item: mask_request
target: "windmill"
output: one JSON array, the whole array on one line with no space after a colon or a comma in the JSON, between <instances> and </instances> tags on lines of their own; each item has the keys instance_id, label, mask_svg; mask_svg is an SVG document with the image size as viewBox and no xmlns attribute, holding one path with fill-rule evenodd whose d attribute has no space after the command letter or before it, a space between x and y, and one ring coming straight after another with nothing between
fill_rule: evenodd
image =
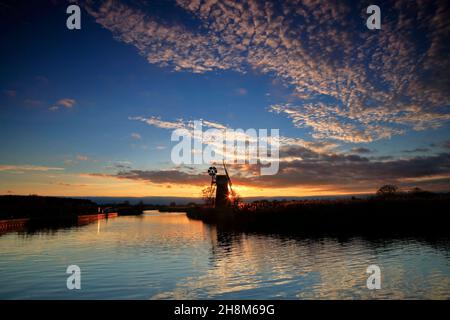
<instances>
[{"instance_id":1,"label":"windmill","mask_svg":"<svg viewBox=\"0 0 450 320\"><path fill-rule=\"evenodd\" d=\"M215 191L216 196L214 204L216 208L220 208L227 207L230 203L229 196L233 194L232 188L232 184L224 160L223 164L225 175L217 175L217 168L212 166L208 169L208 173L211 177L210 197L211 199Z\"/></svg>"}]
</instances>

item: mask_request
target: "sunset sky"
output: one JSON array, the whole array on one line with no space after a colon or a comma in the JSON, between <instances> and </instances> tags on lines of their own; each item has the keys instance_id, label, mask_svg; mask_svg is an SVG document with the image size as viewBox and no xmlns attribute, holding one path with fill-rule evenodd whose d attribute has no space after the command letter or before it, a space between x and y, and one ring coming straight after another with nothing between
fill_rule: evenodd
<instances>
[{"instance_id":1,"label":"sunset sky","mask_svg":"<svg viewBox=\"0 0 450 320\"><path fill-rule=\"evenodd\" d=\"M427 190L450 191L450 2L443 1L362 1L357 5L349 1L294 1L276 2L250 1L182 0L78 1L82 11L81 30L67 30L66 25L68 0L32 3L0 0L0 194L30 194L68 196L200 196L201 188L210 182L206 170L210 164L175 166L170 159L173 128L188 128L193 121L203 119L206 128L280 128L280 172L272 176L259 176L257 165L230 166L233 185L243 196L297 196L372 193L382 184L393 183L405 189L417 186ZM366 7L376 3L382 9L381 31L366 28Z\"/></svg>"}]
</instances>

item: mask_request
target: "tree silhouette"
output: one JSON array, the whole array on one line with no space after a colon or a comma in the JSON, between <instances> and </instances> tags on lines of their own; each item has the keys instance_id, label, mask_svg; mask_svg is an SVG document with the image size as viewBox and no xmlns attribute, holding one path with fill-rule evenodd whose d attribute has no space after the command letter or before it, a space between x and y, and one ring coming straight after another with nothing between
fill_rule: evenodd
<instances>
[{"instance_id":1,"label":"tree silhouette","mask_svg":"<svg viewBox=\"0 0 450 320\"><path fill-rule=\"evenodd\" d=\"M394 185L390 184L385 184L387 185L384 185L378 189L377 194L379 196L390 196L394 195L398 193L398 187Z\"/></svg>"},{"instance_id":2,"label":"tree silhouette","mask_svg":"<svg viewBox=\"0 0 450 320\"><path fill-rule=\"evenodd\" d=\"M242 202L242 200L240 196L236 191L232 190L231 189L230 194L231 198L230 196L231 205L236 208L240 208L239 207Z\"/></svg>"},{"instance_id":3,"label":"tree silhouette","mask_svg":"<svg viewBox=\"0 0 450 320\"><path fill-rule=\"evenodd\" d=\"M411 193L418 194L426 192L426 191L418 187L414 187L411 191Z\"/></svg>"},{"instance_id":4,"label":"tree silhouette","mask_svg":"<svg viewBox=\"0 0 450 320\"><path fill-rule=\"evenodd\" d=\"M213 188L212 186L208 186L203 189L202 190L202 198L204 201L206 205L210 206L214 205L214 200L215 200L213 192Z\"/></svg>"}]
</instances>

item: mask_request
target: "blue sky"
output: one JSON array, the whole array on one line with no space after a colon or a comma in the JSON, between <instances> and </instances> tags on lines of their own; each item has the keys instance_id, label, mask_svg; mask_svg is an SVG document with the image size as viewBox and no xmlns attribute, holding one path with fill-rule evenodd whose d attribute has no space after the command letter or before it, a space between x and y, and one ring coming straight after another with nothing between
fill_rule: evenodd
<instances>
[{"instance_id":1,"label":"blue sky","mask_svg":"<svg viewBox=\"0 0 450 320\"><path fill-rule=\"evenodd\" d=\"M56 1L43 4L17 5L2 1L0 69L0 146L0 193L35 193L65 195L173 195L177 186L184 188L183 195L195 195L204 178L204 165L193 169L175 168L170 159L170 131L162 126L129 119L136 116L170 122L202 119L234 128L280 128L280 134L292 142L282 146L281 155L295 155L296 159L281 163L281 170L277 177L245 177L245 167L232 167L236 178L250 195L313 194L367 192L386 180L408 188L413 184L436 190L447 190L450 177L448 149L449 133L449 50L443 39L448 29L443 18L450 8L443 2L431 2L423 7L410 5L402 7L386 1L380 4L384 17L382 30L369 31L365 27L364 1L355 7L346 2L318 4L309 1L271 5L260 1L240 2L218 1L101 1L94 5L89 1L82 1L82 29L73 31L65 27L67 1ZM336 175L330 176L326 168L336 167Z\"/></svg>"}]
</instances>

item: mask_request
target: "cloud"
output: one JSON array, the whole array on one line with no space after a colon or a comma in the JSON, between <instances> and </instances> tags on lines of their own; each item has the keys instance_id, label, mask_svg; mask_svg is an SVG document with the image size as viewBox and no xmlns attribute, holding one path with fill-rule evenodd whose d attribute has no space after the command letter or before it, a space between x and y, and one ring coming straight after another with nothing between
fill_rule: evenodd
<instances>
[{"instance_id":1,"label":"cloud","mask_svg":"<svg viewBox=\"0 0 450 320\"><path fill-rule=\"evenodd\" d=\"M88 156L84 155L77 155L76 158L76 160L83 161L87 161L89 159Z\"/></svg>"},{"instance_id":2,"label":"cloud","mask_svg":"<svg viewBox=\"0 0 450 320\"><path fill-rule=\"evenodd\" d=\"M61 171L65 168L55 167L41 166L31 165L0 165L0 171L45 171L43 172L50 171Z\"/></svg>"},{"instance_id":3,"label":"cloud","mask_svg":"<svg viewBox=\"0 0 450 320\"><path fill-rule=\"evenodd\" d=\"M106 169L110 169L125 170L130 170L132 169L131 164L132 166L132 162L125 160L119 160L121 161L116 161L112 162L112 164L105 166Z\"/></svg>"},{"instance_id":4,"label":"cloud","mask_svg":"<svg viewBox=\"0 0 450 320\"><path fill-rule=\"evenodd\" d=\"M53 105L48 108L49 111L53 111L53 112L57 111L61 108L71 109L72 108L77 104L76 100L68 98L64 98L59 100Z\"/></svg>"},{"instance_id":5,"label":"cloud","mask_svg":"<svg viewBox=\"0 0 450 320\"><path fill-rule=\"evenodd\" d=\"M146 117L139 116L137 117L129 117L129 120L140 121L152 126L159 128L172 130L179 129L183 129L192 130L194 127L194 121L201 121L203 126L207 128L212 128L216 129L223 130L227 128L227 126L222 124L218 122L205 120L201 119L195 120L187 120L180 119L173 121L162 120L161 117L154 116Z\"/></svg>"},{"instance_id":6,"label":"cloud","mask_svg":"<svg viewBox=\"0 0 450 320\"><path fill-rule=\"evenodd\" d=\"M157 184L169 184L192 185L201 186L205 184L205 175L200 173L195 173L194 170L190 170L187 168L180 168L164 170L140 170L117 166L115 167L120 170L116 174L93 173L87 174L87 176L94 177L103 177L120 179L144 181L145 182Z\"/></svg>"},{"instance_id":7,"label":"cloud","mask_svg":"<svg viewBox=\"0 0 450 320\"><path fill-rule=\"evenodd\" d=\"M136 140L140 140L142 138L140 134L138 133L133 133L132 132L131 137Z\"/></svg>"},{"instance_id":8,"label":"cloud","mask_svg":"<svg viewBox=\"0 0 450 320\"><path fill-rule=\"evenodd\" d=\"M216 129L223 130L227 129L227 126L223 124L216 122L205 120L199 119L201 120L203 125L207 127Z\"/></svg>"},{"instance_id":9,"label":"cloud","mask_svg":"<svg viewBox=\"0 0 450 320\"><path fill-rule=\"evenodd\" d=\"M61 182L57 183L58 185L58 186L74 188L83 187L89 186L86 184L74 184L68 183Z\"/></svg>"},{"instance_id":10,"label":"cloud","mask_svg":"<svg viewBox=\"0 0 450 320\"><path fill-rule=\"evenodd\" d=\"M181 129L185 127L185 125L183 122L183 120L179 120L175 122L165 121L161 120L159 117L155 117L153 116L148 118L142 117L129 117L129 120L134 120L143 122L149 125L151 125L159 128L168 129Z\"/></svg>"},{"instance_id":11,"label":"cloud","mask_svg":"<svg viewBox=\"0 0 450 320\"><path fill-rule=\"evenodd\" d=\"M129 171L122 171L117 173L116 177L120 179L140 180L154 183L159 184L164 184L168 183L173 184L186 184L186 180L189 181L187 184L192 185L205 185L205 174L191 174L178 170L131 170Z\"/></svg>"},{"instance_id":12,"label":"cloud","mask_svg":"<svg viewBox=\"0 0 450 320\"><path fill-rule=\"evenodd\" d=\"M364 28L366 4L343 1L287 1L277 2L220 0L196 1L178 0L176 4L190 14L197 23L197 27L164 21L139 8L113 0L108 0L99 5L89 1L84 5L89 14L120 41L135 46L150 63L180 71L199 73L224 70L243 72L254 70L268 74L285 83L297 99L293 104L281 103L270 107L271 111L288 116L296 127L310 129L314 139L328 139L356 143L385 139L413 130L417 131L438 128L450 120L448 109L450 102L450 57L448 53L448 19L450 8L446 2L418 1L388 1L384 4L382 32L374 32Z\"/></svg>"},{"instance_id":13,"label":"cloud","mask_svg":"<svg viewBox=\"0 0 450 320\"><path fill-rule=\"evenodd\" d=\"M237 142L241 142L245 143L250 142L256 142L255 137L245 131L239 131L224 124L214 121L206 120L202 119L185 121L182 118L175 121L167 121L155 116L150 117L130 117L129 119L143 122L154 127L166 129L185 129L192 139L194 137L193 130L195 121L201 121L202 125L203 135L202 140L203 144L207 144L215 148L215 152L219 155L227 157L227 151L223 149L223 144L219 141L212 140L205 133L207 129L214 129L221 130L226 138ZM336 143L324 141L308 141L298 138L283 136L279 136L278 141L280 150L293 146L302 147L318 153L325 153L335 149L339 146ZM270 131L268 131L267 143L269 149L274 143L273 138ZM248 154L245 157L239 160L249 161ZM288 160L298 160L299 158L292 157ZM261 158L251 159L261 161Z\"/></svg>"},{"instance_id":14,"label":"cloud","mask_svg":"<svg viewBox=\"0 0 450 320\"><path fill-rule=\"evenodd\" d=\"M169 66L176 70L187 70L197 73L201 73L218 69L229 69L236 66L233 55L227 56L218 52L223 49L221 45L212 43L215 41L219 42L221 38L208 34L194 33L184 26L164 24L138 10L117 1L107 1L98 6L87 4L86 9L104 28L111 30L117 39L136 46L149 62L163 66Z\"/></svg>"},{"instance_id":15,"label":"cloud","mask_svg":"<svg viewBox=\"0 0 450 320\"><path fill-rule=\"evenodd\" d=\"M403 187L421 186L431 190L447 190L450 186L450 154L446 153L425 157L415 157L407 159L377 160L350 154L319 154L301 147L291 147L282 151L279 174L272 176L262 176L256 173L260 171L258 165L229 165L229 169L233 183L237 187L242 186L260 188L284 188L297 187L300 193L303 188L315 188L319 190L329 190L331 194L337 191L360 192L373 192L380 186L387 183L393 183ZM201 186L207 185L209 181L207 174L196 170L188 170L173 169L169 170L126 170L110 175L99 175L121 179L137 180L156 184L175 184ZM285 161L288 157L302 158L301 160Z\"/></svg>"},{"instance_id":16,"label":"cloud","mask_svg":"<svg viewBox=\"0 0 450 320\"><path fill-rule=\"evenodd\" d=\"M248 93L247 89L243 88L237 88L239 89L235 89L237 90L235 91L237 95L242 95L240 96L245 95Z\"/></svg>"},{"instance_id":17,"label":"cloud","mask_svg":"<svg viewBox=\"0 0 450 320\"><path fill-rule=\"evenodd\" d=\"M402 150L403 153L423 153L428 152L431 150L428 148L414 148L416 149L408 150Z\"/></svg>"},{"instance_id":18,"label":"cloud","mask_svg":"<svg viewBox=\"0 0 450 320\"><path fill-rule=\"evenodd\" d=\"M61 99L56 102L56 105L61 106L67 108L72 108L76 103L76 101L74 99L64 98L65 99Z\"/></svg>"},{"instance_id":19,"label":"cloud","mask_svg":"<svg viewBox=\"0 0 450 320\"><path fill-rule=\"evenodd\" d=\"M316 139L331 139L354 143L366 143L404 133L404 130L395 128L384 127L376 124L372 124L368 123L364 126L359 123L359 119L348 120L343 116L338 114L338 108L322 103L304 105L301 107L289 104L283 105L274 105L270 106L269 111L277 113L284 113L291 119L295 127L301 128L308 127L313 130L312 137Z\"/></svg>"},{"instance_id":20,"label":"cloud","mask_svg":"<svg viewBox=\"0 0 450 320\"><path fill-rule=\"evenodd\" d=\"M338 191L360 192L374 191L381 185L388 183L397 184L402 187L420 186L432 190L443 190L450 189L450 179L444 178L450 175L450 153L443 153L426 156L415 156L407 158L379 157L368 157L361 155L373 152L372 150L364 148L352 148L349 153L343 152L339 153L335 152L335 148L324 143L307 142L298 139L286 138L290 143L281 144L280 151L279 170L277 174L272 176L260 176L261 165L240 164L228 163L229 170L232 175L233 183L237 186L244 186L258 188L284 188L297 187L301 193L302 188L312 188L330 190L331 193ZM105 176L121 179L137 180L157 184L180 184L200 186L210 183L207 176L199 167L187 167L164 170L147 170L133 169L129 167L121 169L118 173Z\"/></svg>"},{"instance_id":21,"label":"cloud","mask_svg":"<svg viewBox=\"0 0 450 320\"><path fill-rule=\"evenodd\" d=\"M352 148L350 151L351 153L364 154L372 153L374 151L372 150L367 148L361 147L355 147L357 148Z\"/></svg>"},{"instance_id":22,"label":"cloud","mask_svg":"<svg viewBox=\"0 0 450 320\"><path fill-rule=\"evenodd\" d=\"M278 174L272 177L268 176L263 176L254 178L254 182L258 181L258 184L267 187L272 186L331 185L335 186L339 189L360 188L373 189L383 184L387 183L402 184L406 178L417 178L435 175L450 174L450 154L444 153L439 155L426 157L415 157L407 159L394 159L381 161L355 155L338 154L320 155L303 150L297 150L302 156L302 161L284 162L280 163L280 169Z\"/></svg>"},{"instance_id":23,"label":"cloud","mask_svg":"<svg viewBox=\"0 0 450 320\"><path fill-rule=\"evenodd\" d=\"M115 166L113 168L121 170L127 169L131 169L132 168L128 165L122 164L115 164Z\"/></svg>"}]
</instances>

